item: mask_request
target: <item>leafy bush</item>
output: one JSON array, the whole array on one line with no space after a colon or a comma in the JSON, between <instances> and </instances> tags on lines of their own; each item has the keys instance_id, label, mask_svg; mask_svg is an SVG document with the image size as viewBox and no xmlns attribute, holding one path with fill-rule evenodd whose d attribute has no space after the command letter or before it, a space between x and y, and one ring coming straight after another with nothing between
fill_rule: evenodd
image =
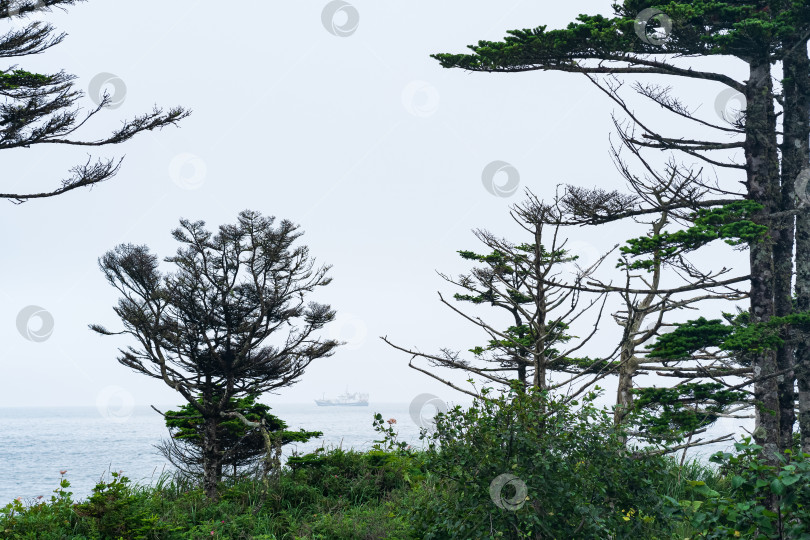
<instances>
[{"instance_id":1,"label":"leafy bush","mask_svg":"<svg viewBox=\"0 0 810 540\"><path fill-rule=\"evenodd\" d=\"M50 499L50 504L38 498L35 502L25 505L20 497L0 510L0 538L46 538L49 531L56 530L70 530L75 524L77 520L72 508L72 492L68 491L70 483L65 477L66 471L62 471L59 486L54 492ZM20 531L25 531L25 534L16 534Z\"/></svg>"},{"instance_id":2,"label":"leafy bush","mask_svg":"<svg viewBox=\"0 0 810 540\"><path fill-rule=\"evenodd\" d=\"M434 477L423 487L424 493L417 500L414 517L417 536L426 539L469 538L608 538L647 537L661 515L662 506L656 492L657 477L664 468L664 460L641 453L636 455L624 451L609 412L592 405L597 393L592 393L581 403L568 404L538 392L524 393L514 391L505 396L478 401L466 411L458 407L438 416L433 434L422 433L431 442L425 457L425 467Z\"/></svg>"},{"instance_id":3,"label":"leafy bush","mask_svg":"<svg viewBox=\"0 0 810 540\"><path fill-rule=\"evenodd\" d=\"M130 480L120 472L111 472L112 479L108 482L101 481L93 489L93 493L84 503L74 505L74 513L80 517L90 518L90 530L103 538L111 538L127 540L138 540L159 537L169 532L172 528L161 522L159 516L148 509L139 504L139 498L130 485Z\"/></svg>"},{"instance_id":4,"label":"leafy bush","mask_svg":"<svg viewBox=\"0 0 810 540\"><path fill-rule=\"evenodd\" d=\"M753 443L747 438L741 443L736 443L737 454L719 452L710 458L727 476L729 488L719 492L701 481L690 481L691 491L706 500L678 500L666 497L673 507L672 515L691 525L698 533L696 537L709 539L728 538L743 538L810 539L810 454L794 454L789 450L783 455L775 455L775 464L764 456L762 447Z\"/></svg>"}]
</instances>

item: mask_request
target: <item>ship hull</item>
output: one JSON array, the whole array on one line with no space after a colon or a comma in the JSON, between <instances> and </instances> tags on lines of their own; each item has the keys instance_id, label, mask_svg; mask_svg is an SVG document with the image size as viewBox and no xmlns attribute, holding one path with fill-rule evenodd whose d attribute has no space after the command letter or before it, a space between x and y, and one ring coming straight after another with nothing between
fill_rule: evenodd
<instances>
[{"instance_id":1,"label":"ship hull","mask_svg":"<svg viewBox=\"0 0 810 540\"><path fill-rule=\"evenodd\" d=\"M319 400L314 400L318 406L330 406L351 407L355 407L368 406L368 402L338 403L329 401Z\"/></svg>"}]
</instances>

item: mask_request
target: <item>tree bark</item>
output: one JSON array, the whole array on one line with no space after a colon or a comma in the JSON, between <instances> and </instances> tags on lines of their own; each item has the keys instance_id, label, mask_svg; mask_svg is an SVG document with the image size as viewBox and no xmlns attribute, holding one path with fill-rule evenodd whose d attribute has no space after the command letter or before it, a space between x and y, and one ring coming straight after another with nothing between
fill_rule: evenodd
<instances>
[{"instance_id":1,"label":"tree bark","mask_svg":"<svg viewBox=\"0 0 810 540\"><path fill-rule=\"evenodd\" d=\"M203 468L204 472L203 485L206 495L209 499L214 500L218 499L218 493L217 489L222 473L222 464L217 431L218 423L218 418L205 418L204 422L203 451Z\"/></svg>"},{"instance_id":2,"label":"tree bark","mask_svg":"<svg viewBox=\"0 0 810 540\"><path fill-rule=\"evenodd\" d=\"M781 174L781 212L796 209L796 182L801 172L808 164L808 117L810 113L807 96L808 60L806 46L794 49L783 59L783 82L784 102ZM793 296L794 247L796 240L796 217L791 215L773 224L777 228L778 240L774 248L775 280L775 315L784 316L794 313ZM794 410L795 398L795 382L796 342L792 339L796 332L787 331L785 336L786 344L777 351L778 370L787 374L777 377L780 407L780 451L792 447L793 429L796 419ZM802 257L800 249L797 256Z\"/></svg>"},{"instance_id":3,"label":"tree bark","mask_svg":"<svg viewBox=\"0 0 810 540\"><path fill-rule=\"evenodd\" d=\"M764 54L750 61L750 75L746 90L747 105L745 150L747 170L747 186L750 199L761 204L763 208L754 219L769 226L769 233L761 240L750 243L751 284L750 301L751 323L766 322L775 314L775 285L774 248L779 240L778 230L766 218L777 210L781 195L776 135L776 121L773 104L774 100L768 54ZM778 371L777 351L754 352L752 360L754 376L754 397L756 404L756 427L754 434L757 443L762 445L768 454L775 455L781 445L779 385L775 377L769 377Z\"/></svg>"},{"instance_id":4,"label":"tree bark","mask_svg":"<svg viewBox=\"0 0 810 540\"><path fill-rule=\"evenodd\" d=\"M622 425L627 414L632 410L634 403L632 391L634 376L639 364L635 359L632 351L623 346L621 354L621 365L619 375L616 406L614 410L614 423L617 427ZM626 437L622 436L621 440L623 444L626 443Z\"/></svg>"},{"instance_id":5,"label":"tree bark","mask_svg":"<svg viewBox=\"0 0 810 540\"><path fill-rule=\"evenodd\" d=\"M807 54L807 39L799 38L795 46L783 60L784 76L784 135L782 157L782 174L783 196L786 189L790 190L790 208L808 206L808 185L798 180L810 171L810 61ZM810 453L810 348L807 343L807 334L795 329L790 337L794 339L793 344L795 376L798 382L799 424L802 451ZM801 313L810 310L810 214L800 211L795 219L796 269L796 310ZM791 386L791 399L793 394Z\"/></svg>"}]
</instances>

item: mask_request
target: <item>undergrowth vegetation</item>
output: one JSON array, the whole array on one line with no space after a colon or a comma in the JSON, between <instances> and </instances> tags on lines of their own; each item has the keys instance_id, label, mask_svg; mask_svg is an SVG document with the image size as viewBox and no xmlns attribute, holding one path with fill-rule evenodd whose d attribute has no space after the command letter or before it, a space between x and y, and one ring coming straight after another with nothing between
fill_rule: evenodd
<instances>
[{"instance_id":1,"label":"undergrowth vegetation","mask_svg":"<svg viewBox=\"0 0 810 540\"><path fill-rule=\"evenodd\" d=\"M0 510L0 539L243 539L266 540L324 539L462 539L581 538L586 539L809 538L807 509L810 505L810 461L803 455L784 454L777 465L769 465L758 446L743 441L735 453L715 454L711 464L646 453L639 449L623 449L608 412L593 406L593 394L577 404L565 404L538 393L487 398L468 409L455 408L438 417L434 426L423 433L424 445L418 450L397 439L393 425L376 416L375 426L383 437L372 450L362 452L334 448L292 458L267 489L261 480L245 477L221 483L217 501L207 498L201 482L165 475L153 486L134 485L126 476L115 472L99 483L87 499L75 501L64 476L50 500L14 501Z\"/></svg>"}]
</instances>

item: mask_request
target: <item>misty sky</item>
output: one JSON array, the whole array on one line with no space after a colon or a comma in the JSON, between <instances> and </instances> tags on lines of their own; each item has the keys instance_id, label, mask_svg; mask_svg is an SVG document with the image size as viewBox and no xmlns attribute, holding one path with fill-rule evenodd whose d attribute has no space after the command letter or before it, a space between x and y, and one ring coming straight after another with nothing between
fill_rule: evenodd
<instances>
[{"instance_id":1,"label":"misty sky","mask_svg":"<svg viewBox=\"0 0 810 540\"><path fill-rule=\"evenodd\" d=\"M526 2L379 2L352 0L360 24L346 37L332 34L323 23L324 1L230 4L219 2L94 0L44 16L69 35L65 42L40 56L16 60L22 68L46 73L63 69L78 76L77 87L87 91L99 73L121 105L99 114L83 133L85 139L99 135L153 106L184 105L194 113L178 127L143 135L121 146L102 149L95 156L126 156L120 175L109 182L52 199L5 206L0 215L3 231L0 338L4 344L0 407L51 405L94 405L116 400L138 404L178 404L181 400L160 382L134 373L116 362L117 348L130 343L125 338L101 337L88 330L90 322L120 328L111 308L118 296L98 270L97 258L119 243L147 244L163 258L177 249L170 233L180 218L205 220L211 228L235 221L239 211L248 208L299 223L316 260L332 265L333 283L319 292L318 300L331 303L339 318L327 334L349 342L334 357L315 362L297 385L263 401L304 402L348 389L370 393L372 402L407 402L425 391L456 401L459 395L407 367L408 357L381 342L380 335L404 346L435 352L441 347L463 350L485 343L487 337L439 303L437 292L455 293L435 272L457 274L470 268L455 251L480 248L470 230L481 227L519 242L523 238L507 212L527 187L543 198L552 196L558 183L620 189L625 186L608 155L614 105L583 76L559 73L485 74L443 69L428 55L438 52L460 52L479 39L500 39L508 29L539 26L562 27L580 13L609 13L610 1ZM87 159L84 149L45 146L3 152L3 192L54 188L70 167ZM587 261L639 229L618 224L597 230L572 230L570 248ZM511 198L492 195L482 184L482 170L493 161L509 162L520 174L520 188ZM20 311L31 305L43 307L54 318L53 334L43 342L25 340L15 324ZM712 116L720 85L681 83L679 94ZM701 253L702 261L717 262L746 273L746 256L719 246ZM617 325L609 318L603 322L605 333L590 351L613 347ZM656 108L639 103L639 108L673 122ZM349 22L337 14L335 29Z\"/></svg>"}]
</instances>

